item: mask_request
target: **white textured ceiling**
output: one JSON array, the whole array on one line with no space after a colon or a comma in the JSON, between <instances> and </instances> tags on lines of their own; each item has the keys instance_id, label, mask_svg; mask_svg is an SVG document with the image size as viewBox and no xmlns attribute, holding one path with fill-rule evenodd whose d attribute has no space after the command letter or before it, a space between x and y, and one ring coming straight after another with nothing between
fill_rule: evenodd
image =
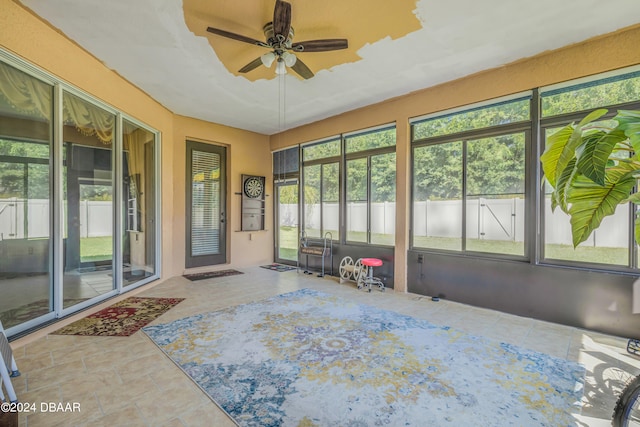
<instances>
[{"instance_id":1,"label":"white textured ceiling","mask_svg":"<svg viewBox=\"0 0 640 427\"><path fill-rule=\"evenodd\" d=\"M301 80L288 73L284 83L278 79L262 79L255 81L233 74L222 64L207 38L196 35L186 27L182 0L21 0L22 3L99 59L175 113L208 121L266 134L271 134L497 66L632 25L640 22L640 0L483 0L419 0L411 6L422 28L397 39L372 40L357 51L360 60L336 65L327 70L316 70L316 76L308 80ZM260 34L246 34L246 24L218 15L217 20L226 24L224 29L257 38ZM273 10L273 0L233 0L247 8L266 8L265 17ZM228 0L208 0L207 5L222 15L227 10ZM371 0L339 0L367 8L371 7ZM308 0L289 0L294 12L292 25L296 26L296 5ZM338 28L339 37L350 38L348 28ZM367 23L372 26L387 26L387 21ZM287 101L279 102L284 87ZM332 0L325 0L328 8Z\"/></svg>"}]
</instances>

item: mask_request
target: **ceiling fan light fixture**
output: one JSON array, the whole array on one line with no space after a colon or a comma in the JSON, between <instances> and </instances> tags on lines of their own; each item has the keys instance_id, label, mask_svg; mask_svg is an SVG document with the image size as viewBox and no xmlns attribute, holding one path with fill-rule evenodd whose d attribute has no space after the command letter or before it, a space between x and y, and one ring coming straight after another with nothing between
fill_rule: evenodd
<instances>
[{"instance_id":1,"label":"ceiling fan light fixture","mask_svg":"<svg viewBox=\"0 0 640 427\"><path fill-rule=\"evenodd\" d=\"M270 52L263 54L260 58L262 63L269 69L276 58L276 56L274 52Z\"/></svg>"},{"instance_id":2,"label":"ceiling fan light fixture","mask_svg":"<svg viewBox=\"0 0 640 427\"><path fill-rule=\"evenodd\" d=\"M297 75L304 79L311 79L315 75L301 59L291 52L325 52L348 48L348 39L322 39L293 42L294 38L294 32L291 22L291 4L284 0L275 0L273 20L263 26L265 41L259 40L214 27L208 27L206 31L219 36L268 49L271 51L256 58L237 71L241 73L247 73L263 65L269 68L276 60L276 74L282 75L287 74L287 67L291 68Z\"/></svg>"},{"instance_id":3,"label":"ceiling fan light fixture","mask_svg":"<svg viewBox=\"0 0 640 427\"><path fill-rule=\"evenodd\" d=\"M281 57L279 57L276 64L276 71L275 69L276 74L280 75L287 74L287 72L285 62Z\"/></svg>"},{"instance_id":4,"label":"ceiling fan light fixture","mask_svg":"<svg viewBox=\"0 0 640 427\"><path fill-rule=\"evenodd\" d=\"M296 64L297 59L296 55L288 52L284 52L282 55L284 62L287 67L291 67Z\"/></svg>"}]
</instances>

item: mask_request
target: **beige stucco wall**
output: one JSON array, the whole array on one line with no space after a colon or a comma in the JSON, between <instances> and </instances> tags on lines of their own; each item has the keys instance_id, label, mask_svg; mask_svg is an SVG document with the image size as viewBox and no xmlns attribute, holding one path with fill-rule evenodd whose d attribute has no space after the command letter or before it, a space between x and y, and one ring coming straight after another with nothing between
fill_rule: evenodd
<instances>
[{"instance_id":1,"label":"beige stucco wall","mask_svg":"<svg viewBox=\"0 0 640 427\"><path fill-rule=\"evenodd\" d=\"M464 78L356 110L271 136L270 143L272 151L292 145L321 139L325 137L395 122L397 127L397 213L394 277L395 291L406 291L406 257L409 239L410 177L410 131L408 122L411 118L512 94L536 88L629 66L640 64L640 24L611 34L525 59L494 69L481 72Z\"/></svg>"},{"instance_id":2,"label":"beige stucco wall","mask_svg":"<svg viewBox=\"0 0 640 427\"><path fill-rule=\"evenodd\" d=\"M150 126L161 132L162 240L162 278L183 274L185 267L185 139L190 138L199 141L223 144L229 148L228 178L230 182L229 203L227 213L229 218L227 255L233 266L252 265L269 262L273 259L273 197L267 197L266 216L266 227L269 231L248 234L239 232L240 210L240 197L233 194L240 191L240 175L244 173L267 176L267 194L272 195L270 150L268 137L232 128L177 116L120 76L41 19L11 0L0 0L0 47Z\"/></svg>"}]
</instances>

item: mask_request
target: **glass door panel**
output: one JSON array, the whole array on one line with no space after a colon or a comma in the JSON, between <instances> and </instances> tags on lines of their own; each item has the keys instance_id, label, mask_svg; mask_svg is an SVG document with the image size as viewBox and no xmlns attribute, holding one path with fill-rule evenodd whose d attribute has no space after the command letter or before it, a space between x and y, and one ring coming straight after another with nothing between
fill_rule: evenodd
<instances>
[{"instance_id":1,"label":"glass door panel","mask_svg":"<svg viewBox=\"0 0 640 427\"><path fill-rule=\"evenodd\" d=\"M225 147L187 141L187 218L187 240L186 267L193 267L220 264L226 262L226 244L225 201L226 187L225 173L226 151Z\"/></svg>"},{"instance_id":2,"label":"glass door panel","mask_svg":"<svg viewBox=\"0 0 640 427\"><path fill-rule=\"evenodd\" d=\"M287 263L296 263L298 254L298 238L299 234L298 221L298 182L276 183L277 199L277 242L276 261Z\"/></svg>"},{"instance_id":3,"label":"glass door panel","mask_svg":"<svg viewBox=\"0 0 640 427\"><path fill-rule=\"evenodd\" d=\"M124 171L123 184L123 198L122 202L124 214L123 222L124 228L122 239L123 266L123 286L130 286L147 277L154 275L156 271L155 216L155 134L125 120L123 124L123 167Z\"/></svg>"},{"instance_id":4,"label":"glass door panel","mask_svg":"<svg viewBox=\"0 0 640 427\"><path fill-rule=\"evenodd\" d=\"M66 221L64 246L63 307L66 308L86 300L99 297L114 290L116 285L113 276L113 238L114 234L113 207L113 147L116 116L74 95L64 92L63 99L65 114L63 136L65 143L66 159L63 177L63 206Z\"/></svg>"},{"instance_id":5,"label":"glass door panel","mask_svg":"<svg viewBox=\"0 0 640 427\"><path fill-rule=\"evenodd\" d=\"M52 87L8 65L0 62L0 142L0 319L7 330L53 312L51 261L51 230L52 207L50 191L52 180L52 170L50 160L52 144L51 120L52 114Z\"/></svg>"}]
</instances>

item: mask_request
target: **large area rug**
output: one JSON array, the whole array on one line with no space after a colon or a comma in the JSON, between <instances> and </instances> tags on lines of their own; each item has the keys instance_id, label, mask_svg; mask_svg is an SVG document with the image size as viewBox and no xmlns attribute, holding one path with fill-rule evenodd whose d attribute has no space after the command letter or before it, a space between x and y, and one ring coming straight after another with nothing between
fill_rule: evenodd
<instances>
[{"instance_id":1,"label":"large area rug","mask_svg":"<svg viewBox=\"0 0 640 427\"><path fill-rule=\"evenodd\" d=\"M57 330L52 334L65 335L110 336L129 336L158 317L183 300L185 298L157 298L129 297L106 308Z\"/></svg>"},{"instance_id":2,"label":"large area rug","mask_svg":"<svg viewBox=\"0 0 640 427\"><path fill-rule=\"evenodd\" d=\"M241 426L351 426L560 426L575 425L571 413L580 411L584 369L576 363L464 333L393 312L353 303L316 291L304 289L258 302L192 316L165 324L144 327L143 331Z\"/></svg>"}]
</instances>

